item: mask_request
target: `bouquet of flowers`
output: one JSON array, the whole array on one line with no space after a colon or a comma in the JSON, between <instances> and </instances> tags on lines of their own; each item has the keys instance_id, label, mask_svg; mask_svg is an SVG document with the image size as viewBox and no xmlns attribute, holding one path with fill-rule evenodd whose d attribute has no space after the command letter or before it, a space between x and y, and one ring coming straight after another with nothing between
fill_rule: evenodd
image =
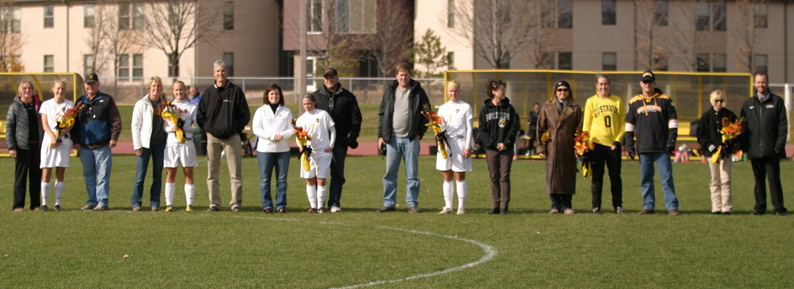
<instances>
[{"instance_id":1,"label":"bouquet of flowers","mask_svg":"<svg viewBox=\"0 0 794 289\"><path fill-rule=\"evenodd\" d=\"M586 178L591 174L589 156L591 152L594 148L594 144L590 140L589 132L583 131L584 132L577 133L574 139L575 142L574 147L576 156L578 160L582 162L582 175Z\"/></svg>"},{"instance_id":2,"label":"bouquet of flowers","mask_svg":"<svg viewBox=\"0 0 794 289\"><path fill-rule=\"evenodd\" d=\"M84 103L80 102L80 103L65 111L56 115L56 127L55 136L59 144L61 141L60 137L64 131L69 129L74 126L78 114Z\"/></svg>"},{"instance_id":3,"label":"bouquet of flowers","mask_svg":"<svg viewBox=\"0 0 794 289\"><path fill-rule=\"evenodd\" d=\"M302 151L299 158L299 162L303 165L302 166L305 172L310 170L310 159L312 148L308 145L308 141L312 139L308 131L303 130L303 128L296 125L296 119L293 119L291 123L293 125L294 131L293 131L296 136L297 140L297 144L302 147Z\"/></svg>"},{"instance_id":4,"label":"bouquet of flowers","mask_svg":"<svg viewBox=\"0 0 794 289\"><path fill-rule=\"evenodd\" d=\"M711 159L712 163L718 163L720 158L723 153L723 148L726 147L724 151L726 154L730 154L730 143L725 143L737 138L741 134L742 126L742 122L738 119L733 122L730 121L727 117L723 117L721 121L722 125L722 129L720 131L722 144L720 144L712 155Z\"/></svg>"},{"instance_id":5,"label":"bouquet of flowers","mask_svg":"<svg viewBox=\"0 0 794 289\"><path fill-rule=\"evenodd\" d=\"M177 140L181 143L185 143L185 136L182 127L184 124L184 120L179 116L187 111L178 108L170 101L166 101L161 103L161 108L162 110L161 115L164 120L170 120L172 123L177 125L177 129L175 133Z\"/></svg>"},{"instance_id":6,"label":"bouquet of flowers","mask_svg":"<svg viewBox=\"0 0 794 289\"><path fill-rule=\"evenodd\" d=\"M448 158L448 153L447 149L448 145L448 141L446 135L446 131L441 129L440 125L443 121L442 117L438 116L434 111L430 110L429 106L426 104L421 112L428 120L428 123L425 125L432 129L436 135L436 141L439 151L444 159Z\"/></svg>"}]
</instances>

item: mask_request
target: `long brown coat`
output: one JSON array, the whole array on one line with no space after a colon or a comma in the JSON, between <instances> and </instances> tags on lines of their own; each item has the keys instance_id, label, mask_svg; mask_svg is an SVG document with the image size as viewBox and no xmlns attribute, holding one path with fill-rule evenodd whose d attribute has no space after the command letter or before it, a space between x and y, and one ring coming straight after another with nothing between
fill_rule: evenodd
<instances>
[{"instance_id":1,"label":"long brown coat","mask_svg":"<svg viewBox=\"0 0 794 289\"><path fill-rule=\"evenodd\" d=\"M575 134L581 130L583 119L583 112L579 105L571 98L568 105L559 114L557 101L553 98L544 104L539 115L537 127L537 136L539 140L544 133L548 131L551 138L545 145L537 145L538 153L546 153L546 194L564 194L571 195L575 194L575 187L577 175L577 163L575 155L574 142Z\"/></svg>"}]
</instances>

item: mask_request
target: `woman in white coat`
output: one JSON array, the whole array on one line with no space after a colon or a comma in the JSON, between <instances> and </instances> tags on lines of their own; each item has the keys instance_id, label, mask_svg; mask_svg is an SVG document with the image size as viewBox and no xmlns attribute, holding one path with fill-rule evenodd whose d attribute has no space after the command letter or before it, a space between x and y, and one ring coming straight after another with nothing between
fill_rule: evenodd
<instances>
[{"instance_id":1,"label":"woman in white coat","mask_svg":"<svg viewBox=\"0 0 794 289\"><path fill-rule=\"evenodd\" d=\"M260 198L265 213L272 213L274 209L271 194L271 178L274 167L276 171L276 202L275 211L279 213L285 213L287 204L287 176L289 168L290 147L289 139L293 134L293 128L291 124L293 117L291 110L285 107L281 88L276 84L270 84L264 92L264 105L256 110L253 120L252 129L254 134L258 137L256 149L260 175Z\"/></svg>"},{"instance_id":2,"label":"woman in white coat","mask_svg":"<svg viewBox=\"0 0 794 289\"><path fill-rule=\"evenodd\" d=\"M141 209L143 189L148 166L151 158L153 175L150 191L150 205L152 211L159 211L162 182L162 172L164 161L164 154L167 138L166 132L162 129L164 120L161 115L161 105L165 101L162 95L163 88L161 79L156 76L151 78L148 84L149 93L136 103L133 110L131 129L134 149L137 157L137 166L131 201L132 210L137 212Z\"/></svg>"}]
</instances>

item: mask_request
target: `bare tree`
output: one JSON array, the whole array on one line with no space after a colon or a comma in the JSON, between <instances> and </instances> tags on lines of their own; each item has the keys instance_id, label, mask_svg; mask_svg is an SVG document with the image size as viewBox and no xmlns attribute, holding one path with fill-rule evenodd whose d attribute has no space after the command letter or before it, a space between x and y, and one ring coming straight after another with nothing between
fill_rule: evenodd
<instances>
[{"instance_id":1,"label":"bare tree","mask_svg":"<svg viewBox=\"0 0 794 289\"><path fill-rule=\"evenodd\" d=\"M756 65L754 61L754 56L756 52L756 48L761 44L761 34L758 30L759 26L766 26L766 19L756 19L755 14L755 9L766 9L764 5L768 2L764 0L736 0L736 12L733 16L732 21L737 28L732 31L731 36L737 45L736 66L742 71L751 73L755 71Z\"/></svg>"},{"instance_id":2,"label":"bare tree","mask_svg":"<svg viewBox=\"0 0 794 289\"><path fill-rule=\"evenodd\" d=\"M665 41L669 49L669 54L677 60L682 66L684 71L694 71L703 63L698 63L697 54L703 51L710 38L711 33L705 32L696 32L695 24L697 20L697 2L681 1L676 3L675 9L672 9L671 17L675 20L669 22L669 31L660 32L656 34L669 41Z\"/></svg>"},{"instance_id":3,"label":"bare tree","mask_svg":"<svg viewBox=\"0 0 794 289\"><path fill-rule=\"evenodd\" d=\"M533 66L541 65L541 59L549 55L543 52L542 46L549 35L542 27L541 13L553 4L547 4L548 1L530 0L475 0L471 1L457 1L453 7L447 6L445 13L455 15L455 27L447 30L452 35L457 36L458 40L474 48L475 54L481 57L492 67L497 69L508 67L511 59L523 52L527 51L529 61Z\"/></svg>"},{"instance_id":4,"label":"bare tree","mask_svg":"<svg viewBox=\"0 0 794 289\"><path fill-rule=\"evenodd\" d=\"M143 49L143 39L142 31L137 29L135 25L122 23L119 14L119 7L113 2L105 2L100 6L95 8L99 27L101 35L104 39L104 48L109 55L108 58L113 59L113 75L119 77L119 68L123 59L127 59L129 53L142 53ZM136 10L135 6L128 2L128 4L132 6L131 10Z\"/></svg>"},{"instance_id":5,"label":"bare tree","mask_svg":"<svg viewBox=\"0 0 794 289\"><path fill-rule=\"evenodd\" d=\"M639 70L644 70L649 69L654 70L667 68L667 64L670 54L669 50L665 45L664 37L661 36L660 26L668 26L668 18L667 7L657 7L657 5L667 5L667 2L660 3L655 0L634 0L634 19L635 23L634 28L633 43L634 49L634 69Z\"/></svg>"},{"instance_id":6,"label":"bare tree","mask_svg":"<svg viewBox=\"0 0 794 289\"><path fill-rule=\"evenodd\" d=\"M107 36L111 31L105 25L113 25L109 23L114 20L114 15L107 6L107 2L98 1L94 4L93 9L94 17L91 23L84 23L88 31L85 41L89 50L87 54L93 55L93 59L87 68L91 72L101 73L103 72L108 61L115 58L110 53L108 49L108 41Z\"/></svg>"},{"instance_id":7,"label":"bare tree","mask_svg":"<svg viewBox=\"0 0 794 289\"><path fill-rule=\"evenodd\" d=\"M162 51L169 60L169 77L179 78L179 65L181 57L185 51L195 47L200 42L204 42L213 39L219 29L214 29L219 18L218 16L224 2L220 1L176 0L149 0L144 3L143 30L145 37L145 45Z\"/></svg>"},{"instance_id":8,"label":"bare tree","mask_svg":"<svg viewBox=\"0 0 794 289\"><path fill-rule=\"evenodd\" d=\"M369 57L376 60L380 71L384 76L393 75L396 65L408 60L413 42L413 4L398 0L379 0L377 4L376 14L378 15L375 33L366 35L356 39L355 45L365 48L365 56Z\"/></svg>"},{"instance_id":9,"label":"bare tree","mask_svg":"<svg viewBox=\"0 0 794 289\"><path fill-rule=\"evenodd\" d=\"M0 71L9 72L19 72L24 71L24 67L20 61L18 56L22 53L21 49L24 42L24 37L20 30L20 15L15 15L15 10L18 14L18 10L13 7L14 1L10 0L2 0L0 3L0 59Z\"/></svg>"}]
</instances>

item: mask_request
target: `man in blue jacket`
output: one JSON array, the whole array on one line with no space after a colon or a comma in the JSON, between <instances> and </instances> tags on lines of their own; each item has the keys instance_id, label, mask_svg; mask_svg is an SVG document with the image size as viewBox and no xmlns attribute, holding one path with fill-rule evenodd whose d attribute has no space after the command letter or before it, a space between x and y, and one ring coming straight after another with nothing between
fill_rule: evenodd
<instances>
[{"instance_id":1,"label":"man in blue jacket","mask_svg":"<svg viewBox=\"0 0 794 289\"><path fill-rule=\"evenodd\" d=\"M764 215L767 209L765 176L768 177L771 201L777 216L784 216L787 210L784 206L780 174L780 159L785 157L785 145L788 132L786 109L782 98L770 92L768 88L768 75L764 73L755 73L754 78L755 94L744 102L741 112L741 118L745 120L741 136L742 140L742 149L748 156L751 161L755 180L755 187L754 192L756 203L751 215Z\"/></svg>"},{"instance_id":2,"label":"man in blue jacket","mask_svg":"<svg viewBox=\"0 0 794 289\"><path fill-rule=\"evenodd\" d=\"M411 79L411 69L409 64L401 63L397 67L396 81L389 85L384 92L379 112L378 141L379 148L386 147L386 173L383 178L384 193L383 198L384 205L378 212L390 212L395 210L397 189L396 182L401 158L405 162L407 178L406 191L406 199L409 213L419 213L418 202L420 183L418 176L418 157L420 149L420 141L427 129L427 119L421 113L424 107L429 108L429 100L419 82Z\"/></svg>"},{"instance_id":3,"label":"man in blue jacket","mask_svg":"<svg viewBox=\"0 0 794 289\"><path fill-rule=\"evenodd\" d=\"M111 148L115 147L122 128L121 118L118 109L114 100L110 95L99 92L100 83L97 74L93 73L87 76L84 82L85 95L79 98L75 104L76 107L81 106L74 127L71 131L71 135L74 149L78 150L82 164L88 198L85 206L80 210L104 211L108 209L109 191L112 162Z\"/></svg>"}]
</instances>

